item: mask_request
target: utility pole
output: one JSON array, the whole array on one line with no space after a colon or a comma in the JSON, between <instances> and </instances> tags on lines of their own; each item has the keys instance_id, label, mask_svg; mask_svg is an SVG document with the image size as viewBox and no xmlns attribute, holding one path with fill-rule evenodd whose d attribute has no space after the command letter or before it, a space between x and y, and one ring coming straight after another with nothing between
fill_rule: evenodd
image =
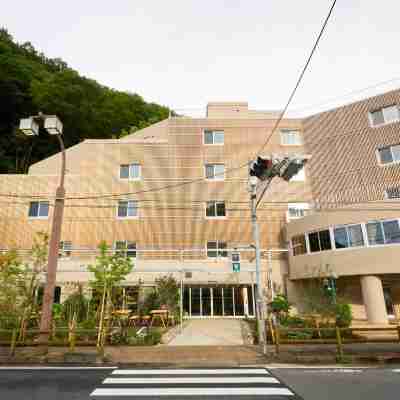
<instances>
[{"instance_id":1,"label":"utility pole","mask_svg":"<svg viewBox=\"0 0 400 400\"><path fill-rule=\"evenodd\" d=\"M267 354L266 338L265 331L264 306L261 275L261 263L260 240L259 229L257 219L256 205L257 201L257 183L258 179L255 177L250 177L249 181L250 185L249 189L250 193L251 207L251 215L253 238L256 256L255 260L256 264L256 283L257 287L256 296L256 306L257 324L257 328L260 346L262 346L263 354Z\"/></svg>"},{"instance_id":2,"label":"utility pole","mask_svg":"<svg viewBox=\"0 0 400 400\"><path fill-rule=\"evenodd\" d=\"M46 275L47 277L44 292L40 324L40 331L38 343L44 344L48 343L51 328L52 318L52 308L54 300L54 293L56 282L59 246L61 235L64 208L65 190L64 184L66 171L66 156L64 143L62 137L63 125L56 115L45 115L40 112L37 116L33 116L20 120L20 130L28 136L39 135L39 124L42 124L45 130L51 135L57 136L61 152L60 178L59 185L56 190L56 195L54 207L52 227L51 232L49 246L48 262Z\"/></svg>"},{"instance_id":3,"label":"utility pole","mask_svg":"<svg viewBox=\"0 0 400 400\"><path fill-rule=\"evenodd\" d=\"M265 323L265 306L263 298L261 271L260 235L257 220L257 208L274 177L279 177L288 182L300 169L304 167L305 162L311 157L307 155L291 155L281 156L271 155L267 157L258 156L256 160L249 162L249 185L253 239L256 256L256 280L257 290L256 294L257 302L256 301L257 309L257 328L259 340L263 350L263 354L267 355L267 347ZM265 183L264 187L258 199L257 198L257 185L260 180ZM272 270L267 273L268 281L271 277L271 289L273 292ZM269 263L268 268L272 267L272 254L269 250Z\"/></svg>"}]
</instances>

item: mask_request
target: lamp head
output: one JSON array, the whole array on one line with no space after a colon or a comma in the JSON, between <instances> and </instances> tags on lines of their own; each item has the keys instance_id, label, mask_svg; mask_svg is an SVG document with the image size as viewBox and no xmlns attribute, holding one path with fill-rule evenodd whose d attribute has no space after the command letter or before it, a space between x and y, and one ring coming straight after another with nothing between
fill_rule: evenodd
<instances>
[{"instance_id":1,"label":"lamp head","mask_svg":"<svg viewBox=\"0 0 400 400\"><path fill-rule=\"evenodd\" d=\"M19 129L26 135L30 136L39 134L39 126L38 124L33 117L22 119L20 121Z\"/></svg>"},{"instance_id":2,"label":"lamp head","mask_svg":"<svg viewBox=\"0 0 400 400\"><path fill-rule=\"evenodd\" d=\"M44 123L44 127L50 135L61 135L63 130L63 126L61 122L58 118L57 116L53 115L54 116L49 116L45 117Z\"/></svg>"}]
</instances>

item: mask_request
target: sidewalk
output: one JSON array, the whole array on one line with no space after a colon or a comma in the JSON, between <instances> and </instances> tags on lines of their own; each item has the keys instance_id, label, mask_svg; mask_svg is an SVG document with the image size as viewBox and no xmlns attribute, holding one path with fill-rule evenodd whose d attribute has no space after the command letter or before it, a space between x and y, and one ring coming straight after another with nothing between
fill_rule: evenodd
<instances>
[{"instance_id":1,"label":"sidewalk","mask_svg":"<svg viewBox=\"0 0 400 400\"><path fill-rule=\"evenodd\" d=\"M233 319L212 319L196 320L188 320L182 332L178 332L177 336L167 344L170 346L223 346L244 345L242 321Z\"/></svg>"},{"instance_id":2,"label":"sidewalk","mask_svg":"<svg viewBox=\"0 0 400 400\"><path fill-rule=\"evenodd\" d=\"M54 347L50 349L49 354L45 356L38 348L32 347L17 348L15 357L9 358L7 348L0 351L0 364L74 364L85 365L104 364L156 367L222 366L265 365L273 363L306 364L334 364L336 360L336 345L325 344L327 345L282 345L278 356L274 354L275 347L269 344L267 357L261 354L258 346L173 346L163 345L147 347L115 346L109 346L105 348L105 359L98 358L95 347L77 347L74 353L70 354L67 347ZM344 354L346 362L359 363L370 363L385 362L400 363L400 343L364 343L344 345Z\"/></svg>"}]
</instances>

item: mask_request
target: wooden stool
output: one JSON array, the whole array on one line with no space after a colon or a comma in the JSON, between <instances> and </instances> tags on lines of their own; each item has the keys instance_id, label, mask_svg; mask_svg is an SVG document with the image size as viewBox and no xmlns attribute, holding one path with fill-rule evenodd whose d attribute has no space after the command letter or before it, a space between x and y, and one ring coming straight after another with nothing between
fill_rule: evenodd
<instances>
[{"instance_id":1,"label":"wooden stool","mask_svg":"<svg viewBox=\"0 0 400 400\"><path fill-rule=\"evenodd\" d=\"M130 327L131 326L136 327L136 321L140 318L136 315L132 315L134 316L129 317L128 321L130 322L128 323Z\"/></svg>"},{"instance_id":2,"label":"wooden stool","mask_svg":"<svg viewBox=\"0 0 400 400\"><path fill-rule=\"evenodd\" d=\"M143 324L147 327L150 325L151 320L151 316L147 315L145 316L143 316L142 319Z\"/></svg>"}]
</instances>

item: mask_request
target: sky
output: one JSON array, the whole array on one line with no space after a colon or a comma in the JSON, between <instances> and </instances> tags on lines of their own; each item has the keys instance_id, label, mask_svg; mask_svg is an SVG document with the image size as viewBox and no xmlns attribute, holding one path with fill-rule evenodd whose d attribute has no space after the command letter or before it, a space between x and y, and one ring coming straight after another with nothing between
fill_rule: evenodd
<instances>
[{"instance_id":1,"label":"sky","mask_svg":"<svg viewBox=\"0 0 400 400\"><path fill-rule=\"evenodd\" d=\"M20 42L28 41L49 57L60 57L81 74L115 89L139 93L146 100L166 105L178 111L184 110L203 111L208 101L247 101L252 109L278 110L283 108L313 45L331 4L331 0L116 0L71 0L65 1L43 0L2 0L0 23ZM315 55L291 106L291 112L307 115L315 111L400 87L400 53L398 49L400 4L398 0L375 1L371 0L339 0ZM390 80L391 82L362 92L358 90Z\"/></svg>"}]
</instances>

